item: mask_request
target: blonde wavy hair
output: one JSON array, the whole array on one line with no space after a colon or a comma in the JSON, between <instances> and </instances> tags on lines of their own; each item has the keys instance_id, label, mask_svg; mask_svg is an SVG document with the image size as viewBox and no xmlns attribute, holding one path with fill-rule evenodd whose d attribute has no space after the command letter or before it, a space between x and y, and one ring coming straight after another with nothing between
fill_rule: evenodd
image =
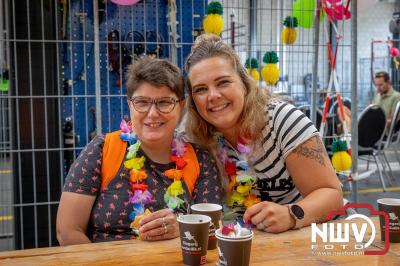
<instances>
[{"instance_id":1,"label":"blonde wavy hair","mask_svg":"<svg viewBox=\"0 0 400 266\"><path fill-rule=\"evenodd\" d=\"M249 75L244 67L241 63L237 54L232 48L223 42L219 36L212 34L203 34L198 37L193 45L190 53L186 60L185 67L186 72L189 73L192 67L203 60L211 58L219 57L229 61L235 69L241 80L246 91L244 101L244 106L239 121L240 127L239 136L251 136L251 143L255 145L255 140L262 138L262 131L266 124L264 112L267 102L270 97L259 88L254 80ZM186 123L186 131L190 139L202 146L210 150L215 157L217 145L214 136L216 131L215 127L203 119L197 109L192 96L192 87L188 77L186 80L189 90L189 95L187 103L188 111Z\"/></svg>"}]
</instances>

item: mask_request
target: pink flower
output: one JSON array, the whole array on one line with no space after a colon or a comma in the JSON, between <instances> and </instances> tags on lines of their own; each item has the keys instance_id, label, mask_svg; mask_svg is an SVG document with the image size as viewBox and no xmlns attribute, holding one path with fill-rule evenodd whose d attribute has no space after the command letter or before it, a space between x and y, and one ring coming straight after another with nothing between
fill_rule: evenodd
<instances>
[{"instance_id":1,"label":"pink flower","mask_svg":"<svg viewBox=\"0 0 400 266\"><path fill-rule=\"evenodd\" d=\"M172 142L172 154L176 156L182 157L184 155L186 143L181 139L174 138Z\"/></svg>"},{"instance_id":2,"label":"pink flower","mask_svg":"<svg viewBox=\"0 0 400 266\"><path fill-rule=\"evenodd\" d=\"M129 201L133 204L148 204L154 202L153 196L152 195L149 191L145 190L146 191L139 190L135 190L133 196L130 196Z\"/></svg>"},{"instance_id":3,"label":"pink flower","mask_svg":"<svg viewBox=\"0 0 400 266\"><path fill-rule=\"evenodd\" d=\"M127 122L123 119L120 124L120 128L123 133L129 133L131 131L129 127Z\"/></svg>"},{"instance_id":4,"label":"pink flower","mask_svg":"<svg viewBox=\"0 0 400 266\"><path fill-rule=\"evenodd\" d=\"M220 149L219 150L219 154L218 154L220 161L224 163L225 162L226 162L228 157L227 152L228 151L224 148Z\"/></svg>"},{"instance_id":5,"label":"pink flower","mask_svg":"<svg viewBox=\"0 0 400 266\"><path fill-rule=\"evenodd\" d=\"M238 143L237 146L237 148L239 152L247 155L250 154L251 150L250 149L247 145L240 143Z\"/></svg>"}]
</instances>

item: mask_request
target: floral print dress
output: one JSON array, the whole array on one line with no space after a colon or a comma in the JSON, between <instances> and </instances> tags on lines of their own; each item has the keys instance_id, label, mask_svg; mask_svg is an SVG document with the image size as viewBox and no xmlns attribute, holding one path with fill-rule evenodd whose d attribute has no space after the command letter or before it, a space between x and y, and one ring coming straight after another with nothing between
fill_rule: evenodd
<instances>
[{"instance_id":1,"label":"floral print dress","mask_svg":"<svg viewBox=\"0 0 400 266\"><path fill-rule=\"evenodd\" d=\"M70 192L94 196L96 197L90 216L87 232L89 239L94 242L131 239L135 238L129 226L131 222L129 214L132 210L132 205L129 201L129 197L132 193L129 181L129 169L124 168L123 163L116 176L103 191L100 191L101 181L102 150L104 143L104 135L99 135L94 138L85 148L74 162L66 178L64 188L64 192ZM215 162L211 155L208 151L201 149L197 145L192 144L197 156L200 168L200 174L191 197L184 182L183 181L184 193L181 197L185 202L186 206L197 203L206 202L222 204L223 197L223 193ZM146 180L149 192L153 194L155 202L145 207L153 212L167 207L163 199L164 193L172 181L167 178L163 173L164 171L175 167L175 163L161 164L154 162L143 153L140 149L137 156L146 156L145 167L148 177Z\"/></svg>"}]
</instances>

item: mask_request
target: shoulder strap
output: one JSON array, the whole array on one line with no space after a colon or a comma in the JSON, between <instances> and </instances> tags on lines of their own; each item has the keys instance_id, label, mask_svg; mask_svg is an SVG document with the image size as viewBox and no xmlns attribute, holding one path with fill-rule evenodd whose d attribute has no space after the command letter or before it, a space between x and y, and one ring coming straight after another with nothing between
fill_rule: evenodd
<instances>
[{"instance_id":1,"label":"shoulder strap","mask_svg":"<svg viewBox=\"0 0 400 266\"><path fill-rule=\"evenodd\" d=\"M121 140L119 136L122 132L119 130L105 135L105 142L102 151L102 157L101 176L102 174L101 192L117 174L120 167L124 159L126 148L127 150L127 142Z\"/></svg>"},{"instance_id":2,"label":"shoulder strap","mask_svg":"<svg viewBox=\"0 0 400 266\"><path fill-rule=\"evenodd\" d=\"M192 195L194 190L194 187L198 178L200 174L200 168L196 153L193 147L190 143L187 143L186 148L186 150L183 156L183 158L187 163L186 168L185 166L182 170L183 178L188 188L190 195Z\"/></svg>"},{"instance_id":3,"label":"shoulder strap","mask_svg":"<svg viewBox=\"0 0 400 266\"><path fill-rule=\"evenodd\" d=\"M120 167L124 159L126 148L127 150L127 142L121 140L119 136L122 131L115 131L105 135L105 141L102 152L102 159L101 174L102 176L101 191L106 187L117 174ZM197 179L200 174L200 168L196 153L192 145L187 143L185 152L182 158L187 162L187 166L182 170L183 174L183 178L185 183L188 188L190 195L192 195Z\"/></svg>"}]
</instances>

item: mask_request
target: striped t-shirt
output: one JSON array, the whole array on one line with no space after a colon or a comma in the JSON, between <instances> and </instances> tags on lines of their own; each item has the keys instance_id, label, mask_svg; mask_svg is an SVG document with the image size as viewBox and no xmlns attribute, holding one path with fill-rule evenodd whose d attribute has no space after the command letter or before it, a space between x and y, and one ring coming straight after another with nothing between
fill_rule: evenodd
<instances>
[{"instance_id":1,"label":"striped t-shirt","mask_svg":"<svg viewBox=\"0 0 400 266\"><path fill-rule=\"evenodd\" d=\"M249 164L252 166L250 171L257 176L258 180L257 185L257 189L254 194L260 195L262 201L271 201L276 203L285 204L296 202L302 198L301 195L295 186L285 164L285 160L292 150L313 136L318 135L317 130L308 117L292 105L284 102L274 100L267 104L265 111L266 125L263 131L263 137L256 146L257 148L249 159ZM237 152L228 144L228 156L232 159L237 160Z\"/></svg>"}]
</instances>

